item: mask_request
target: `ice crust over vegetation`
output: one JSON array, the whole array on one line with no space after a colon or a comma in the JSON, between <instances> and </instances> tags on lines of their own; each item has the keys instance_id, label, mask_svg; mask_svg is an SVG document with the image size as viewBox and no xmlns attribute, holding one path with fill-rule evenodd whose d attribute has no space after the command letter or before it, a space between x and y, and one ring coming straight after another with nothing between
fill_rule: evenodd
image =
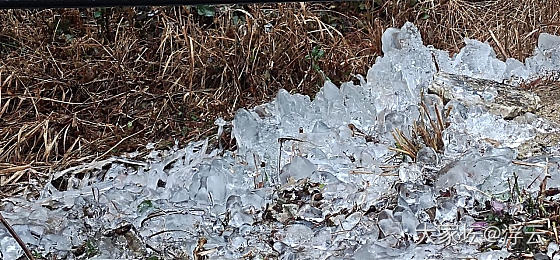
<instances>
[{"instance_id":1,"label":"ice crust over vegetation","mask_svg":"<svg viewBox=\"0 0 560 260\"><path fill-rule=\"evenodd\" d=\"M498 259L509 254L505 249L479 252L477 246L464 243L452 244L418 243L420 225L464 224L471 225L476 221L470 216L477 204L493 198L506 198L509 189L507 180L517 175L522 186L543 178L543 169L514 163L519 145L550 129L543 129L539 117L525 115L522 119L507 120L478 105L470 105L451 100L445 104L438 95L428 94L427 89L438 72L513 83L550 71L560 71L560 37L541 33L534 55L523 63L514 59L498 60L494 51L487 43L466 39L464 48L451 58L448 53L423 44L417 28L409 22L400 29L390 28L382 35L383 53L357 86L351 82L337 86L328 81L314 98L280 90L275 100L252 109L239 109L232 123L238 150L232 152L209 148L207 140L190 143L184 148L151 153L146 162L132 164L123 159L78 176L67 170L69 191L59 191L51 184L46 186L39 199L32 201L16 198L5 199L2 213L26 243L40 255L56 254L60 258L143 258L151 256L232 259L251 256L258 258L303 259L349 258L360 259L415 259L476 256L480 259ZM444 149L439 153L427 146L418 151L416 161L389 150L396 145L392 130L400 129L410 137L411 127L421 114L421 100L428 106L433 119L437 111L449 111L446 120L449 125L443 132ZM15 259L24 253L3 227L0 231L0 250L3 259ZM560 186L557 154L552 151L546 156L526 159L533 164L549 162L550 186ZM453 188L454 196L441 196L441 192ZM227 122L219 120L220 134Z\"/></svg>"}]
</instances>

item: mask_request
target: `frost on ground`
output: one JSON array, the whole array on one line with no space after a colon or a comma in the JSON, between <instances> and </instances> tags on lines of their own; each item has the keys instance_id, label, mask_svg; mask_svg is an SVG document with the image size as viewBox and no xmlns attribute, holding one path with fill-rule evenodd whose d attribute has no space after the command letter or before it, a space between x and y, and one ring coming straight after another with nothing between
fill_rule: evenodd
<instances>
[{"instance_id":1,"label":"frost on ground","mask_svg":"<svg viewBox=\"0 0 560 260\"><path fill-rule=\"evenodd\" d=\"M207 140L190 143L185 148L154 152L142 163L120 158L73 168L55 175L53 179L63 176L68 179L68 190L60 191L49 183L36 201L11 197L2 202L2 213L37 256L73 259L96 258L235 259L243 257L293 259L410 259L476 257L480 259L500 259L528 249L536 256L553 258L559 247L548 230L556 230L555 222L528 217L536 214L527 202L550 187L560 187L558 146L543 147L536 153L520 153L518 148L541 134L558 134L557 123L534 114L539 98L517 89L519 83L545 73L560 71L560 37L541 33L534 56L523 63L514 59L499 61L489 44L466 39L466 47L452 57L446 52L424 45L416 27L408 22L400 29L387 29L382 38L384 57L379 57L358 86L350 82L337 86L327 81L315 99L281 90L274 101L251 109L239 109L232 123L238 150L232 152L210 148ZM428 145L429 138L415 143L411 154L402 144L416 139L419 118L425 118L424 127L433 133L437 125L445 126L441 136L442 144ZM0 229L0 250L3 259L16 259L24 253L5 229ZM518 226L525 231L518 244L505 229ZM538 245L534 246L526 235L540 228L548 232L538 233ZM220 135L228 122L217 120ZM523 221L554 227L528 227Z\"/></svg>"}]
</instances>

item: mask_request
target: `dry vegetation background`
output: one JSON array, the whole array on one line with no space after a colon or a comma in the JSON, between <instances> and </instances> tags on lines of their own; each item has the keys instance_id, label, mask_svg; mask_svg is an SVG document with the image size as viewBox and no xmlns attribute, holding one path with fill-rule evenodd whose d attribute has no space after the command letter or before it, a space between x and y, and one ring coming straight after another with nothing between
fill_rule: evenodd
<instances>
[{"instance_id":1,"label":"dry vegetation background","mask_svg":"<svg viewBox=\"0 0 560 260\"><path fill-rule=\"evenodd\" d=\"M455 53L463 46L462 38L467 37L490 42L500 58L513 57L522 60L532 54L539 32L560 33L560 0L476 1L451 0L447 1L396 1L376 0L372 1L332 3L293 3L285 4L92 9L22 10L0 10L0 198L23 192L32 194L55 170L132 151L145 152L147 143L152 142L159 148L169 147L177 139L180 144L215 132L214 120L220 116L230 120L237 108L259 104L273 98L279 88L313 95L327 78L336 83L353 80L353 74L365 74L381 51L381 34L387 27L400 27L406 21L412 21L419 27L425 43Z\"/></svg>"}]
</instances>

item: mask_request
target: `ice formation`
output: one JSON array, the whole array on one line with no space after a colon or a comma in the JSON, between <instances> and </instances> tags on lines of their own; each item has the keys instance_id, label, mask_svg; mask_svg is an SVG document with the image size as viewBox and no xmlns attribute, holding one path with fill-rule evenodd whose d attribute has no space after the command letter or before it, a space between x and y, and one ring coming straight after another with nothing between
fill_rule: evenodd
<instances>
[{"instance_id":1,"label":"ice formation","mask_svg":"<svg viewBox=\"0 0 560 260\"><path fill-rule=\"evenodd\" d=\"M480 252L474 243L416 243L425 227L452 223L472 227L478 224L469 214L479 202L507 195L509 178L516 174L521 184L543 179L543 169L514 163L518 155L517 147L543 130L538 118L525 115L525 120L507 119L486 109L479 101L473 103L453 99L445 103L436 95L427 93L428 86L442 73L509 82L560 69L560 37L541 33L534 55L523 63L514 59L500 61L487 43L466 39L464 48L451 58L448 53L423 44L418 28L407 22L401 29L390 28L382 36L383 52L358 86L350 82L337 86L328 81L314 98L280 90L275 100L252 109L239 109L232 123L238 150L231 151L209 148L207 140L190 143L186 147L152 153L146 162L132 164L124 159L98 165L79 178L71 174L83 168L75 168L56 175L69 177L69 190L59 192L51 183L46 186L37 200L29 201L19 198L3 200L2 213L26 243L38 254L70 259L81 258L146 258L150 256L231 259L246 257L290 259L421 259L441 257L477 257L481 259L496 259L510 255L506 249ZM393 130L398 129L410 135L410 127L421 114L419 104L421 100L442 112L450 108L443 139L445 143L443 153L427 147L418 151L416 163L404 156L395 156ZM0 251L2 259L15 259L24 254L13 238L0 227ZM557 154L551 153L545 156L529 158L528 162L535 164L549 163L550 185L560 185ZM219 136L229 122L218 120ZM489 91L481 100L493 100L493 92ZM441 196L441 192L453 189L453 195ZM559 245L550 243L551 251Z\"/></svg>"}]
</instances>

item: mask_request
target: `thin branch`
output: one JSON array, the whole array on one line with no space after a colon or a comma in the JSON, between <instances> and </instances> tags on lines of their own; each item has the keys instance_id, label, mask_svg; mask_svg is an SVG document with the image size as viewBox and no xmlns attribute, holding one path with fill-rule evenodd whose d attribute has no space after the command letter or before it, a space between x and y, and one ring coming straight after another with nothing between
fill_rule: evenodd
<instances>
[{"instance_id":1,"label":"thin branch","mask_svg":"<svg viewBox=\"0 0 560 260\"><path fill-rule=\"evenodd\" d=\"M10 224L8 223L1 213L0 214L0 221L6 228L10 234L16 241L23 250L26 256L29 260L35 260L31 252L24 242L23 241L17 234Z\"/></svg>"}]
</instances>

